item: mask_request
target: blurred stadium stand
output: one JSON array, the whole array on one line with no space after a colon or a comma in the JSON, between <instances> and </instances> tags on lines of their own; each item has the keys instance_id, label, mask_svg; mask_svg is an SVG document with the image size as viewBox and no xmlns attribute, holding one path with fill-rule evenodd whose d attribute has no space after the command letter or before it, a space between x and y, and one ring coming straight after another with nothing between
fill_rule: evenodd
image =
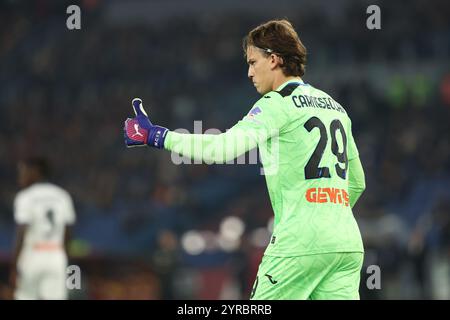
<instances>
[{"instance_id":1,"label":"blurred stadium stand","mask_svg":"<svg viewBox=\"0 0 450 320\"><path fill-rule=\"evenodd\" d=\"M393 1L245 1L227 1L220 5L210 1L117 1L87 0L81 2L82 28L78 32L66 29L66 8L72 1L0 1L0 298L8 298L7 277L14 230L12 203L17 189L15 168L19 157L34 153L46 154L53 164L55 181L69 190L75 199L78 219L71 247L71 263L80 265L82 272L82 290L70 293L76 299L247 299L265 246L269 238L272 212L259 165L174 165L169 153L140 149L126 150L122 139L122 123L131 113L131 98L142 97L155 122L171 129L185 128L193 132L193 120L203 120L203 129L218 128L223 132L246 114L258 97L247 77L247 67L241 50L241 39L251 28L268 19L286 16L293 22L309 52L305 81L328 92L348 110L353 122L353 129L365 170L367 188L354 210L363 236L366 250L365 265L378 264L382 272L382 290L368 290L364 284L368 275L362 270L361 297L367 299L450 299L450 64L450 21L445 13L450 11L450 2L415 0L404 3ZM377 3L382 11L382 30L369 31L366 27L366 7Z\"/></svg>"}]
</instances>

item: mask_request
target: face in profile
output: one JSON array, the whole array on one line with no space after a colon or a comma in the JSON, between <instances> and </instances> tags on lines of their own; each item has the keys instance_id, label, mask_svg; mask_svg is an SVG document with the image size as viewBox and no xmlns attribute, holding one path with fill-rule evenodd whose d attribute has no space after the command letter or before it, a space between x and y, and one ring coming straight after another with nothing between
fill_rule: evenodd
<instances>
[{"instance_id":1,"label":"face in profile","mask_svg":"<svg viewBox=\"0 0 450 320\"><path fill-rule=\"evenodd\" d=\"M249 64L248 75L249 79L253 82L253 84L258 92L263 95L273 90L272 86L273 84L273 75L271 61L271 55L268 56L262 52L262 50L253 46L249 46L246 52L247 60L248 66Z\"/></svg>"}]
</instances>

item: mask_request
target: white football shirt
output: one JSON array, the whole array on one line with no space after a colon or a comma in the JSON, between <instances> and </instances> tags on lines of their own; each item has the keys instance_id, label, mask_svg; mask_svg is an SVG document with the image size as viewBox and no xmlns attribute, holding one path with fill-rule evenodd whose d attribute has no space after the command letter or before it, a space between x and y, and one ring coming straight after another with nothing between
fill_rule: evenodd
<instances>
[{"instance_id":1,"label":"white football shirt","mask_svg":"<svg viewBox=\"0 0 450 320\"><path fill-rule=\"evenodd\" d=\"M15 222L20 225L24 224L28 225L24 241L24 249L28 249L35 248L40 246L63 247L64 243L64 234L66 225L74 224L76 219L74 207L72 199L68 192L60 187L47 182L36 183L20 191L17 195L14 202L14 214Z\"/></svg>"}]
</instances>

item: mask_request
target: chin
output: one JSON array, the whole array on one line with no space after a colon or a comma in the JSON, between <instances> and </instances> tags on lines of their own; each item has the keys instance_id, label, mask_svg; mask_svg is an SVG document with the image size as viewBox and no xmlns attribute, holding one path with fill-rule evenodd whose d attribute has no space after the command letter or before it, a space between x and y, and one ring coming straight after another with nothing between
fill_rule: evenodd
<instances>
[{"instance_id":1,"label":"chin","mask_svg":"<svg viewBox=\"0 0 450 320\"><path fill-rule=\"evenodd\" d=\"M263 90L259 88L257 88L257 92L262 95L264 95L268 93L269 92L271 91L269 90Z\"/></svg>"},{"instance_id":2,"label":"chin","mask_svg":"<svg viewBox=\"0 0 450 320\"><path fill-rule=\"evenodd\" d=\"M271 91L272 90L265 90L255 84L254 85L254 86L256 90L259 94L263 95Z\"/></svg>"},{"instance_id":3,"label":"chin","mask_svg":"<svg viewBox=\"0 0 450 320\"><path fill-rule=\"evenodd\" d=\"M256 91L260 94L263 94L261 88L260 88L255 85L255 87Z\"/></svg>"}]
</instances>

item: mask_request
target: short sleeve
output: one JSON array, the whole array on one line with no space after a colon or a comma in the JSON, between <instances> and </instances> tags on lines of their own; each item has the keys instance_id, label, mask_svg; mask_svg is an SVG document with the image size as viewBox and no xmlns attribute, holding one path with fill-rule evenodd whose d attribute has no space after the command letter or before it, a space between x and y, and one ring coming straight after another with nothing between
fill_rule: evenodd
<instances>
[{"instance_id":1,"label":"short sleeve","mask_svg":"<svg viewBox=\"0 0 450 320\"><path fill-rule=\"evenodd\" d=\"M66 223L70 225L74 224L76 221L76 217L75 210L72 198L67 192L64 203L64 210L66 219Z\"/></svg>"},{"instance_id":2,"label":"short sleeve","mask_svg":"<svg viewBox=\"0 0 450 320\"><path fill-rule=\"evenodd\" d=\"M26 194L20 193L16 196L16 197L14 201L14 219L17 224L26 224L30 223L31 219L31 212L32 208L30 207L29 202L27 199Z\"/></svg>"}]
</instances>

